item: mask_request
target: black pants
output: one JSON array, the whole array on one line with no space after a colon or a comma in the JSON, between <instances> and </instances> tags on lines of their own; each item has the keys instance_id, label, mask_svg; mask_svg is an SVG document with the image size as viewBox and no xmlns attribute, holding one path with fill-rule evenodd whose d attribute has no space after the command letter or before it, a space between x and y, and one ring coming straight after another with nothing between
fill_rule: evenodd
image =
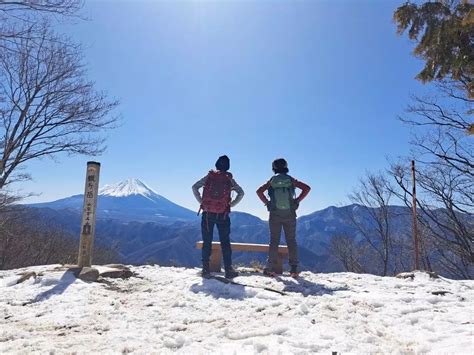
<instances>
[{"instance_id":1,"label":"black pants","mask_svg":"<svg viewBox=\"0 0 474 355\"><path fill-rule=\"evenodd\" d=\"M218 230L225 269L230 269L232 266L232 253L230 241L230 218L228 213L217 214L215 213L204 212L202 215L201 225L202 237L203 241L202 258L203 267L209 267L209 259L212 252L212 243L214 226L216 225Z\"/></svg>"}]
</instances>

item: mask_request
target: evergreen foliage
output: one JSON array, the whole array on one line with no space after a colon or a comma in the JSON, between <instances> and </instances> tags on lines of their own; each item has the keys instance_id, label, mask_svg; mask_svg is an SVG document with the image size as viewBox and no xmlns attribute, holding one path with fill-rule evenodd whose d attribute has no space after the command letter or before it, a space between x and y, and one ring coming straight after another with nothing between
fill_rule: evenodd
<instances>
[{"instance_id":1,"label":"evergreen foliage","mask_svg":"<svg viewBox=\"0 0 474 355\"><path fill-rule=\"evenodd\" d=\"M420 5L408 2L398 8L395 12L393 17L398 27L397 31L400 35L408 30L408 37L417 43L413 54L426 62L422 71L417 75L417 79L425 83L435 80L452 79L462 84L469 98L474 98L474 5L467 0L440 0L438 1L430 1Z\"/></svg>"}]
</instances>

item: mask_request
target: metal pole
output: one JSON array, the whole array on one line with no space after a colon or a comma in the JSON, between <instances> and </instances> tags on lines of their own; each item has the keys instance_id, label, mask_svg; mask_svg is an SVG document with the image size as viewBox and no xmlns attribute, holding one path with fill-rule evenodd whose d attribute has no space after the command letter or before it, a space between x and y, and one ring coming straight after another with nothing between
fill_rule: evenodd
<instances>
[{"instance_id":1,"label":"metal pole","mask_svg":"<svg viewBox=\"0 0 474 355\"><path fill-rule=\"evenodd\" d=\"M418 238L417 221L416 198L416 189L415 166L415 161L413 160L411 161L412 183L412 201L413 223L413 234L415 250L415 269L419 271L419 243Z\"/></svg>"},{"instance_id":2,"label":"metal pole","mask_svg":"<svg viewBox=\"0 0 474 355\"><path fill-rule=\"evenodd\" d=\"M90 161L92 162L87 162L87 169L86 176L84 197L83 212L81 228L80 245L78 259L78 267L91 267L95 229L97 200L99 183L100 167L100 163Z\"/></svg>"}]
</instances>

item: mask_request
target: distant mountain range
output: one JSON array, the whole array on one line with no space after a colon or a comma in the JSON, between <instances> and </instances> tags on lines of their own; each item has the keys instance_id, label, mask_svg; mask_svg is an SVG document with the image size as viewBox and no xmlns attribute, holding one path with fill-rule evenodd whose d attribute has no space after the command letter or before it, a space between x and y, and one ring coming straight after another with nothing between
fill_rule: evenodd
<instances>
[{"instance_id":1,"label":"distant mountain range","mask_svg":"<svg viewBox=\"0 0 474 355\"><path fill-rule=\"evenodd\" d=\"M174 203L162 196L158 194L144 183L138 179L130 178L116 184L106 185L99 190L97 209L97 218L104 219L113 219L123 221L138 221L147 222L170 223L178 221L188 221L196 219L196 213ZM81 194L51 202L34 204L29 205L32 207L43 208L45 207L57 210L67 210L79 213L82 213L84 196Z\"/></svg>"},{"instance_id":2,"label":"distant mountain range","mask_svg":"<svg viewBox=\"0 0 474 355\"><path fill-rule=\"evenodd\" d=\"M195 243L201 239L200 228L200 220L194 212L178 205L160 195L138 179L128 179L117 184L107 185L99 190L96 238L96 243L117 248L125 262L134 264L155 263L166 265L200 266L200 251L195 249ZM355 213L360 221L369 219L367 210L355 205L340 207L330 207L299 218L297 230L299 246L299 252L302 268L325 272L342 270L342 265L327 251L332 236L343 234L353 236L356 240L361 238L348 220L348 213ZM77 195L51 202L30 205L43 219L47 219L79 237L83 199L83 195ZM246 213L231 212L231 239L238 242L259 243L268 243L269 238L268 224L259 218ZM405 207L392 206L400 217L395 227L402 233L410 225L409 212ZM266 255L259 253L234 253L235 263L248 263L253 260L264 262ZM214 239L218 240L217 230Z\"/></svg>"}]
</instances>

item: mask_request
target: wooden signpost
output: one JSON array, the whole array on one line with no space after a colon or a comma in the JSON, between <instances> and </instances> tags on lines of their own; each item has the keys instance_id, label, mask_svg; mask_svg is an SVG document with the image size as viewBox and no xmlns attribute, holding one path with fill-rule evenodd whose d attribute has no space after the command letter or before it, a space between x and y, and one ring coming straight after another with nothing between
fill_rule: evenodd
<instances>
[{"instance_id":1,"label":"wooden signpost","mask_svg":"<svg viewBox=\"0 0 474 355\"><path fill-rule=\"evenodd\" d=\"M83 212L81 228L80 243L78 259L78 267L91 267L95 229L97 200L99 183L100 163L91 161L87 163L87 171L86 176L84 197Z\"/></svg>"}]
</instances>

